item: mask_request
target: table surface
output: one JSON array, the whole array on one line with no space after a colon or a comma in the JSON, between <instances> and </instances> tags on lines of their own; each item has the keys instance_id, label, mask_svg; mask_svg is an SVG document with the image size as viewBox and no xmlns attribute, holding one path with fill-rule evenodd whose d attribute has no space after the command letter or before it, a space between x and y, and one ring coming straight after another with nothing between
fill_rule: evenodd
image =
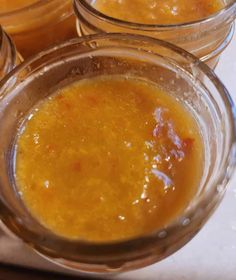
<instances>
[{"instance_id":1,"label":"table surface","mask_svg":"<svg viewBox=\"0 0 236 280\"><path fill-rule=\"evenodd\" d=\"M129 280L134 279L157 280L183 280L187 279L196 280L236 280L236 174L228 186L228 190L224 199L220 206L210 220L195 238L183 248L173 255L161 262L140 270L121 274L114 278L121 279ZM49 263L33 252L23 244L17 240L11 240L9 243L9 238L0 236L0 263L12 264L27 266L32 268L36 267L41 269L65 272L66 271L54 265ZM225 51L217 67L216 72L228 89L236 103L236 33L230 45ZM28 274L20 269L11 269L9 267L0 265L0 279L28 279L26 276ZM35 273L35 278L31 277L30 279L62 279L61 277L53 276L49 276L46 274ZM11 270L12 270L16 277L9 278ZM29 276L34 276L31 271Z\"/></svg>"}]
</instances>

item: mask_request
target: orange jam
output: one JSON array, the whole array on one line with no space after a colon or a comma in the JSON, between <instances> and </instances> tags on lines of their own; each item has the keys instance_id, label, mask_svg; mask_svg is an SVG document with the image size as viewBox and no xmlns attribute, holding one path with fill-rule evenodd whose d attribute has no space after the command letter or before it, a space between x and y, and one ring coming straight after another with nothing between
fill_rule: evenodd
<instances>
[{"instance_id":1,"label":"orange jam","mask_svg":"<svg viewBox=\"0 0 236 280\"><path fill-rule=\"evenodd\" d=\"M101 12L112 17L127 21L132 22L147 24L175 24L194 21L204 18L219 11L223 6L222 0L94 0L93 3L94 7Z\"/></svg>"},{"instance_id":2,"label":"orange jam","mask_svg":"<svg viewBox=\"0 0 236 280\"><path fill-rule=\"evenodd\" d=\"M76 82L61 89L39 105L31 112L20 131L17 141L15 171L16 181L22 198L32 215L53 232L61 236L98 242L113 241L143 235L166 226L183 212L197 191L200 182L203 166L203 145L198 125L190 112L173 97L150 82L119 76L102 76L104 77L86 79Z\"/></svg>"},{"instance_id":3,"label":"orange jam","mask_svg":"<svg viewBox=\"0 0 236 280\"><path fill-rule=\"evenodd\" d=\"M16 10L21 9L37 2L39 1L37 0L0 0L0 13L2 13L11 12Z\"/></svg>"}]
</instances>

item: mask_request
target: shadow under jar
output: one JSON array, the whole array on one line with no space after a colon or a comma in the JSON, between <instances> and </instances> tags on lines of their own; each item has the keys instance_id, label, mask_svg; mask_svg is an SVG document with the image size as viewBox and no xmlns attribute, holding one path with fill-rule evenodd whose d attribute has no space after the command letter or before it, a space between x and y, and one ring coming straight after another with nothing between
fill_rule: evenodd
<instances>
[{"instance_id":1,"label":"shadow under jar","mask_svg":"<svg viewBox=\"0 0 236 280\"><path fill-rule=\"evenodd\" d=\"M19 55L18 55L16 51L15 46L10 38L3 30L0 24L0 80L16 66L20 61Z\"/></svg>"},{"instance_id":2,"label":"shadow under jar","mask_svg":"<svg viewBox=\"0 0 236 280\"><path fill-rule=\"evenodd\" d=\"M74 0L74 8L77 18L77 31L80 36L90 34L105 32L120 32L140 34L164 40L176 45L195 55L209 66L214 69L218 63L220 55L230 42L234 32L234 21L236 14L236 2L233 0L228 0L222 1L223 8L216 13L195 21L172 24L145 24L127 21L112 17L101 12L96 9L94 3L97 1L87 0Z\"/></svg>"},{"instance_id":3,"label":"shadow under jar","mask_svg":"<svg viewBox=\"0 0 236 280\"><path fill-rule=\"evenodd\" d=\"M76 35L75 24L75 18L70 0L48 0L44 1L32 0L22 7L14 7L14 3L9 3L9 8L6 3L6 9L2 11L0 9L0 23L3 27L13 39L20 54L25 58L35 54L47 47L60 43L73 37Z\"/></svg>"},{"instance_id":4,"label":"shadow under jar","mask_svg":"<svg viewBox=\"0 0 236 280\"><path fill-rule=\"evenodd\" d=\"M39 253L50 260L62 266L76 270L85 271L93 273L110 272L119 272L139 268L161 260L185 245L203 226L222 199L228 182L235 166L235 133L234 106L227 91L209 67L204 64L187 52L163 41L142 36L122 34L98 34L76 39L44 52L26 61L15 69L10 76L6 77L0 84L0 133L5 136L0 138L0 217L5 226ZM14 174L15 156L15 147L19 129L33 107L62 87L84 79L105 76L119 75L148 81L169 93L190 112L198 124L202 136L204 149L203 174L196 193L184 211L172 222L163 228L142 236L111 242L95 242L61 237L43 226L27 209L19 193ZM176 61L180 60L184 63L181 65ZM182 66L189 64L191 68Z\"/></svg>"}]
</instances>

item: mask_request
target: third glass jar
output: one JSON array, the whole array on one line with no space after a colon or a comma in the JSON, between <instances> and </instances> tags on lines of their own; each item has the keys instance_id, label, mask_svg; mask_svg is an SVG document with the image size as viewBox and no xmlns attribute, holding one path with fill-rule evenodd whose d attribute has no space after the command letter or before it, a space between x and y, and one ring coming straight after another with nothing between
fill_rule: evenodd
<instances>
[{"instance_id":1,"label":"third glass jar","mask_svg":"<svg viewBox=\"0 0 236 280\"><path fill-rule=\"evenodd\" d=\"M203 61L207 63L210 67L215 68L218 62L220 55L230 42L234 32L234 21L236 14L236 4L235 0L224 0L224 7L218 12L206 18L191 22L169 25L164 25L142 24L125 21L105 15L94 8L94 1L90 0L74 0L74 7L77 18L77 29L79 36L96 33L105 32L120 32L141 34L144 35L165 40L179 46L195 55Z\"/></svg>"}]
</instances>

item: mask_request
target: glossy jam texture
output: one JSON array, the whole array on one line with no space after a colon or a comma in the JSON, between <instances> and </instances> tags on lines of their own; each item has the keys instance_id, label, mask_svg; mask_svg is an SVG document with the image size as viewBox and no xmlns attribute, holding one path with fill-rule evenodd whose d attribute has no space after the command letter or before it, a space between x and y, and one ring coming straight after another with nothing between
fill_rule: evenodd
<instances>
[{"instance_id":1,"label":"glossy jam texture","mask_svg":"<svg viewBox=\"0 0 236 280\"><path fill-rule=\"evenodd\" d=\"M80 81L61 89L33 110L26 121L18 137L16 152L16 181L23 200L31 213L44 225L57 234L71 238L76 238L100 242L124 239L149 233L167 225L185 209L197 191L202 173L203 159L203 148L198 126L190 113L172 97L149 82L117 76L113 77L106 76Z\"/></svg>"},{"instance_id":2,"label":"glossy jam texture","mask_svg":"<svg viewBox=\"0 0 236 280\"><path fill-rule=\"evenodd\" d=\"M112 17L131 22L141 23L148 24L174 24L195 21L207 17L212 14L220 10L223 6L222 0L94 0L93 4L95 8L103 13Z\"/></svg>"}]
</instances>

